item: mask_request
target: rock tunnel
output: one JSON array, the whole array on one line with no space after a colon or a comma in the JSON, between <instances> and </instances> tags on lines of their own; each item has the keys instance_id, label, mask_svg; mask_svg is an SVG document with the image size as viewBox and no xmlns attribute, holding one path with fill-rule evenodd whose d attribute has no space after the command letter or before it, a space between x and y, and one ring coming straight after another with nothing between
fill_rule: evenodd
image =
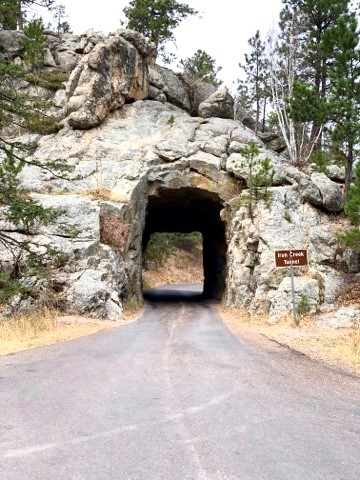
<instances>
[{"instance_id":1,"label":"rock tunnel","mask_svg":"<svg viewBox=\"0 0 360 480\"><path fill-rule=\"evenodd\" d=\"M143 251L145 250L151 235L156 232L176 232L189 233L195 231L202 233L203 243L203 266L204 276L203 297L220 300L225 292L226 284L226 258L227 248L225 230L225 223L221 220L220 213L223 207L220 198L216 193L196 188L185 187L174 189L157 189L155 195L149 195L146 213L145 229L143 235Z\"/></svg>"}]
</instances>

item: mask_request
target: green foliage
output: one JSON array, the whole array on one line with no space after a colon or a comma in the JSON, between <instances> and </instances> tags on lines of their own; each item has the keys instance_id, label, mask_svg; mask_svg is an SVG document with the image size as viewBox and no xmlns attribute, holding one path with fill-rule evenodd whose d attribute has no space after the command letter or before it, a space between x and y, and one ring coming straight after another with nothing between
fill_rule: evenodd
<instances>
[{"instance_id":1,"label":"green foliage","mask_svg":"<svg viewBox=\"0 0 360 480\"><path fill-rule=\"evenodd\" d=\"M358 163L356 167L355 174L355 180L351 186L349 193L349 198L344 207L345 212L350 220L357 228L353 228L346 232L338 235L339 240L346 246L359 253L360 253L360 232L359 228L360 224L360 163Z\"/></svg>"},{"instance_id":2,"label":"green foliage","mask_svg":"<svg viewBox=\"0 0 360 480\"><path fill-rule=\"evenodd\" d=\"M49 90L56 91L59 89L65 89L64 84L69 78L69 72L64 72L61 70L56 68L48 71L48 69L39 71L36 75L32 74L26 75L26 80L30 83L44 88Z\"/></svg>"},{"instance_id":3,"label":"green foliage","mask_svg":"<svg viewBox=\"0 0 360 480\"><path fill-rule=\"evenodd\" d=\"M291 94L290 113L294 120L312 125L309 131L309 145L316 150L322 148L325 140L331 140L331 150L336 150L345 159L346 176L345 180L344 199L347 200L352 174L352 170L355 159L355 147L359 143L360 127L360 71L359 32L356 12L351 12L352 4L351 0L284 0L285 10L288 16L297 12L300 20L297 34L302 47L300 52L301 70L298 74Z\"/></svg>"},{"instance_id":4,"label":"green foliage","mask_svg":"<svg viewBox=\"0 0 360 480\"><path fill-rule=\"evenodd\" d=\"M45 134L52 133L58 130L57 120L43 112L50 104L40 98L31 96L19 89L19 85L23 86L29 74L20 67L12 64L5 60L0 60L0 204L3 220L11 224L11 230L0 230L0 246L7 251L6 260L0 267L0 271L9 273L2 277L2 285L0 285L0 299L4 301L16 293L29 293L21 286L26 284L23 279L31 275L40 276L44 274L44 265L51 259L58 265L58 252L48 246L41 245L42 255L33 243L32 235L38 232L40 226L49 224L54 222L60 214L37 203L21 188L20 175L25 165L36 166L51 173L52 177L67 178L68 174L73 168L60 159L54 159L45 161L32 159L29 155L37 145L31 144L23 144L7 139L5 132L20 133L27 131ZM36 80L34 72L31 77ZM16 232L15 236L12 231Z\"/></svg>"},{"instance_id":5,"label":"green foliage","mask_svg":"<svg viewBox=\"0 0 360 480\"><path fill-rule=\"evenodd\" d=\"M202 235L198 232L185 233L173 232L158 232L153 234L152 234L144 253L144 262L151 261L155 262L158 265L162 265L167 256L174 252L177 249L189 250L193 248L201 248L202 244Z\"/></svg>"},{"instance_id":6,"label":"green foliage","mask_svg":"<svg viewBox=\"0 0 360 480\"><path fill-rule=\"evenodd\" d=\"M19 175L27 162L16 156L9 149L0 161L0 205L3 209L3 220L11 223L16 232L22 234L22 237L15 236L6 231L0 231L0 244L8 253L12 261L7 261L5 268L1 265L1 269L7 272L0 279L0 302L6 302L12 295L32 293L29 289L24 287L24 279L30 276L43 277L46 271L45 264L51 259L55 267L64 263L64 255L50 246L45 246L45 254L39 255L31 239L31 235L35 234L40 225L48 225L56 220L62 214L38 204L21 189ZM55 166L57 161L52 162Z\"/></svg>"},{"instance_id":7,"label":"green foliage","mask_svg":"<svg viewBox=\"0 0 360 480\"><path fill-rule=\"evenodd\" d=\"M29 74L20 67L12 64L4 60L0 60L0 129L6 126L16 126L16 128L42 134L48 134L53 133L59 130L59 125L56 119L44 113L44 110L49 107L49 103L41 99L22 92L18 90L19 82L26 80L30 77L32 83L36 83L37 74ZM4 141L0 136L0 151L4 146Z\"/></svg>"},{"instance_id":8,"label":"green foliage","mask_svg":"<svg viewBox=\"0 0 360 480\"><path fill-rule=\"evenodd\" d=\"M25 62L31 70L36 70L40 69L43 65L44 61L45 49L45 40L44 31L45 27L41 18L30 21L24 28L25 37L22 42L22 44L25 50L24 59Z\"/></svg>"},{"instance_id":9,"label":"green foliage","mask_svg":"<svg viewBox=\"0 0 360 480\"><path fill-rule=\"evenodd\" d=\"M244 148L242 154L247 159L248 177L246 180L249 190L248 201L248 205L249 215L252 220L253 216L253 206L261 200L265 200L267 207L270 206L271 195L268 188L272 185L274 173L270 159L266 157L262 159L258 158L259 152L258 146L253 142Z\"/></svg>"},{"instance_id":10,"label":"green foliage","mask_svg":"<svg viewBox=\"0 0 360 480\"><path fill-rule=\"evenodd\" d=\"M356 167L355 174L355 182L351 185L349 195L349 199L345 205L344 209L349 218L352 223L356 225L360 225L360 163L358 163Z\"/></svg>"},{"instance_id":11,"label":"green foliage","mask_svg":"<svg viewBox=\"0 0 360 480\"><path fill-rule=\"evenodd\" d=\"M296 310L298 316L303 316L310 312L311 308L309 303L308 298L305 293L301 293L300 296L299 300L297 301Z\"/></svg>"},{"instance_id":12,"label":"green foliage","mask_svg":"<svg viewBox=\"0 0 360 480\"><path fill-rule=\"evenodd\" d=\"M148 37L155 43L157 51L169 40L174 40L173 32L175 28L179 26L181 22L189 16L197 15L198 12L185 3L181 3L175 0L131 0L129 4L123 11L127 19L127 23L126 27L137 31Z\"/></svg>"},{"instance_id":13,"label":"green foliage","mask_svg":"<svg viewBox=\"0 0 360 480\"><path fill-rule=\"evenodd\" d=\"M261 159L258 165L258 170L255 174L253 179L254 195L255 201L257 202L262 199L265 200L269 209L269 202L271 198L271 195L269 191L269 187L271 187L273 182L274 172L270 159L266 157Z\"/></svg>"},{"instance_id":14,"label":"green foliage","mask_svg":"<svg viewBox=\"0 0 360 480\"><path fill-rule=\"evenodd\" d=\"M15 295L22 294L30 293L29 289L23 286L20 280L12 278L11 275L5 272L0 272L0 304L6 302Z\"/></svg>"},{"instance_id":15,"label":"green foliage","mask_svg":"<svg viewBox=\"0 0 360 480\"><path fill-rule=\"evenodd\" d=\"M261 118L262 127L261 130L265 132L265 124L267 101L270 95L270 91L268 83L268 75L266 71L265 56L265 46L261 39L259 29L256 34L247 41L251 49L250 54L245 54L245 64L238 64L245 74L244 80L238 80L238 94L239 100L246 108L255 104L255 115L256 119L255 128L256 134L258 130L260 118Z\"/></svg>"},{"instance_id":16,"label":"green foliage","mask_svg":"<svg viewBox=\"0 0 360 480\"><path fill-rule=\"evenodd\" d=\"M176 121L176 119L174 115L170 115L169 119L168 119L167 123L172 126Z\"/></svg>"},{"instance_id":17,"label":"green foliage","mask_svg":"<svg viewBox=\"0 0 360 480\"><path fill-rule=\"evenodd\" d=\"M56 0L0 0L0 29L13 30L20 29L18 30L23 30L26 22L27 11L34 5L50 9Z\"/></svg>"},{"instance_id":18,"label":"green foliage","mask_svg":"<svg viewBox=\"0 0 360 480\"><path fill-rule=\"evenodd\" d=\"M180 66L183 70L184 74L194 76L207 82L217 87L221 86L222 81L217 78L217 74L218 74L222 67L216 67L216 60L214 59L208 54L203 50L198 49L193 56L183 60L180 60Z\"/></svg>"},{"instance_id":19,"label":"green foliage","mask_svg":"<svg viewBox=\"0 0 360 480\"><path fill-rule=\"evenodd\" d=\"M9 206L5 214L5 219L12 223L22 231L28 233L35 227L40 224L47 225L53 221L57 215L53 212L33 202L32 199L22 192L19 186L20 182L18 177L25 163L20 159L15 158L14 154L10 150L1 161L0 166L0 205Z\"/></svg>"},{"instance_id":20,"label":"green foliage","mask_svg":"<svg viewBox=\"0 0 360 480\"><path fill-rule=\"evenodd\" d=\"M360 232L359 228L352 228L346 232L338 235L338 238L343 245L358 253L360 253Z\"/></svg>"},{"instance_id":21,"label":"green foliage","mask_svg":"<svg viewBox=\"0 0 360 480\"><path fill-rule=\"evenodd\" d=\"M324 151L319 149L312 153L312 154L309 159L309 162L314 164L316 165L316 169L317 171L325 174L325 175L329 175L329 171L328 168L330 161L331 163L332 158L330 154Z\"/></svg>"},{"instance_id":22,"label":"green foliage","mask_svg":"<svg viewBox=\"0 0 360 480\"><path fill-rule=\"evenodd\" d=\"M17 26L17 0L0 0L0 29L15 30Z\"/></svg>"}]
</instances>

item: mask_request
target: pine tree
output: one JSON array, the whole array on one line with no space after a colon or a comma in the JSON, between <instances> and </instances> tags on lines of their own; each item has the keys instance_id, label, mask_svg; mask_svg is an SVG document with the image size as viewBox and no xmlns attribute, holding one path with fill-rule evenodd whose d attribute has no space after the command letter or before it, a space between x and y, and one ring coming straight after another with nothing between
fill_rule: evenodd
<instances>
[{"instance_id":1,"label":"pine tree","mask_svg":"<svg viewBox=\"0 0 360 480\"><path fill-rule=\"evenodd\" d=\"M360 39L357 20L355 13L347 12L339 18L337 24L327 31L324 41L324 49L332 50L333 62L328 66L329 86L327 101L327 110L329 114L329 122L328 127L330 138L332 142L332 148L339 158L344 159L345 167L345 177L344 198L347 202L353 174L353 167L356 157L356 148L359 144L360 138L360 54L359 45Z\"/></svg>"},{"instance_id":2,"label":"pine tree","mask_svg":"<svg viewBox=\"0 0 360 480\"><path fill-rule=\"evenodd\" d=\"M38 70L43 66L44 62L44 57L46 48L44 31L45 27L41 18L30 21L27 25L24 26L24 30L25 37L22 42L25 50L24 60L27 65L29 69L33 71Z\"/></svg>"},{"instance_id":3,"label":"pine tree","mask_svg":"<svg viewBox=\"0 0 360 480\"><path fill-rule=\"evenodd\" d=\"M254 216L254 207L260 200L264 200L268 206L271 196L268 188L272 185L274 175L274 171L270 160L267 156L263 159L259 158L259 147L253 142L243 149L242 154L246 161L246 166L248 170L248 174L246 180L248 188L248 196L247 200L248 204L248 211L250 219L253 220Z\"/></svg>"},{"instance_id":4,"label":"pine tree","mask_svg":"<svg viewBox=\"0 0 360 480\"><path fill-rule=\"evenodd\" d=\"M54 7L54 13L53 17L55 21L55 30L58 36L61 34L66 33L72 33L71 28L69 23L65 18L69 17L66 15L65 6L61 4Z\"/></svg>"},{"instance_id":5,"label":"pine tree","mask_svg":"<svg viewBox=\"0 0 360 480\"><path fill-rule=\"evenodd\" d=\"M244 80L238 80L238 90L244 98L250 99L255 105L255 114L256 118L255 129L255 133L257 134L261 116L262 131L265 131L266 108L269 95L269 89L268 87L264 53L265 53L265 46L261 40L259 29L254 36L247 41L252 49L250 54L245 54L245 65L239 64L240 68L244 70L246 76Z\"/></svg>"},{"instance_id":6,"label":"pine tree","mask_svg":"<svg viewBox=\"0 0 360 480\"><path fill-rule=\"evenodd\" d=\"M175 0L131 0L129 4L123 11L128 21L126 27L137 31L148 37L154 42L156 47L155 60L158 54L164 50L164 44L168 41L174 41L173 30L185 19L189 16L197 15L199 12L192 8L187 3L181 3Z\"/></svg>"},{"instance_id":7,"label":"pine tree","mask_svg":"<svg viewBox=\"0 0 360 480\"><path fill-rule=\"evenodd\" d=\"M328 119L327 96L329 81L329 67L333 60L333 49L329 45L325 46L325 41L330 40L327 32L337 26L340 18L349 11L349 0L283 0L287 12L298 14L301 21L301 27L299 31L302 46L301 50L302 72L295 82L291 102L291 114L294 119L301 122L311 122L311 128L309 134L310 144L316 149L321 148L324 129Z\"/></svg>"},{"instance_id":8,"label":"pine tree","mask_svg":"<svg viewBox=\"0 0 360 480\"><path fill-rule=\"evenodd\" d=\"M36 203L28 193L22 189L19 176L25 165L36 166L48 171L53 175L62 178L66 178L68 172L72 170L62 159L55 159L48 161L32 160L29 156L29 152L37 146L33 144L24 144L13 139L15 128L19 135L28 131L43 134L55 133L59 128L57 120L45 112L49 107L49 103L18 88L19 84L23 86L30 77L32 81L36 78L36 74L30 74L18 65L15 65L4 59L0 59L0 203L2 219L10 223L20 234L24 235L24 240L8 231L0 230L0 245L9 251L13 259L12 270L1 274L0 283L0 289L7 287L10 281L14 281L28 271L30 263L33 267L41 263L41 259L35 255L26 235L32 235L36 230L37 226L47 224L54 221L56 217L53 211L47 209ZM35 65L40 68L41 60L38 49L37 40L43 45L42 30L40 29L41 36L26 37L30 44L25 46L25 55L29 64ZM0 290L0 299L3 294ZM34 23L39 27L40 23Z\"/></svg>"},{"instance_id":9,"label":"pine tree","mask_svg":"<svg viewBox=\"0 0 360 480\"><path fill-rule=\"evenodd\" d=\"M355 170L355 181L351 186L349 192L349 197L344 207L344 209L350 220L356 227L355 227L344 233L339 235L339 238L342 243L355 251L360 253L360 185L360 163L358 163Z\"/></svg>"},{"instance_id":10,"label":"pine tree","mask_svg":"<svg viewBox=\"0 0 360 480\"><path fill-rule=\"evenodd\" d=\"M0 22L1 28L8 30L17 30L15 29L23 30L25 23L26 15L28 8L34 5L50 9L56 0L0 0Z\"/></svg>"},{"instance_id":11,"label":"pine tree","mask_svg":"<svg viewBox=\"0 0 360 480\"><path fill-rule=\"evenodd\" d=\"M180 60L180 67L182 68L185 75L189 75L202 80L211 84L218 88L221 84L223 82L216 77L220 71L222 67L216 67L216 60L214 59L208 54L203 50L198 49L193 56L183 60Z\"/></svg>"}]
</instances>

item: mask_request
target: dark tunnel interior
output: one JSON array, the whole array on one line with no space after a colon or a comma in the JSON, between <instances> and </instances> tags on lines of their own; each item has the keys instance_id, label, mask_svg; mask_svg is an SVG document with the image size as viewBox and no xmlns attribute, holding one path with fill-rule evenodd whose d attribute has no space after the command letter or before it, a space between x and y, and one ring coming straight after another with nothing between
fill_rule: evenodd
<instances>
[{"instance_id":1,"label":"dark tunnel interior","mask_svg":"<svg viewBox=\"0 0 360 480\"><path fill-rule=\"evenodd\" d=\"M151 235L156 232L178 232L189 233L195 231L201 232L203 239L203 262L204 278L203 297L211 299L221 299L224 293L226 284L226 254L227 248L224 223L220 217L220 212L223 207L217 194L203 190L189 188L157 190L157 195L149 195L148 200L145 229L143 235L143 250L144 252Z\"/></svg>"}]
</instances>

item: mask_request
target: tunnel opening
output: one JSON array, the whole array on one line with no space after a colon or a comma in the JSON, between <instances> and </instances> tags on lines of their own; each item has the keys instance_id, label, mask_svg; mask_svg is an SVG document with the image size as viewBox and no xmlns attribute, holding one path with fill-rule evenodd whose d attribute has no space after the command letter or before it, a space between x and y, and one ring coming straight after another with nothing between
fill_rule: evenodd
<instances>
[{"instance_id":1,"label":"tunnel opening","mask_svg":"<svg viewBox=\"0 0 360 480\"><path fill-rule=\"evenodd\" d=\"M155 287L167 284L203 284L203 262L202 247L203 243L202 234L198 232L185 233L181 232L157 232L152 234L142 257L143 262L142 277L144 287L148 288Z\"/></svg>"},{"instance_id":2,"label":"tunnel opening","mask_svg":"<svg viewBox=\"0 0 360 480\"><path fill-rule=\"evenodd\" d=\"M145 251L152 234L159 232L179 232L183 233L200 232L202 236L203 262L203 271L204 279L202 293L203 298L219 300L224 296L226 285L226 258L227 248L225 230L225 224L221 219L220 213L223 208L222 202L216 193L197 188L185 187L172 189L157 189L154 195L149 195L146 214L145 228L143 234L143 252Z\"/></svg>"}]
</instances>

